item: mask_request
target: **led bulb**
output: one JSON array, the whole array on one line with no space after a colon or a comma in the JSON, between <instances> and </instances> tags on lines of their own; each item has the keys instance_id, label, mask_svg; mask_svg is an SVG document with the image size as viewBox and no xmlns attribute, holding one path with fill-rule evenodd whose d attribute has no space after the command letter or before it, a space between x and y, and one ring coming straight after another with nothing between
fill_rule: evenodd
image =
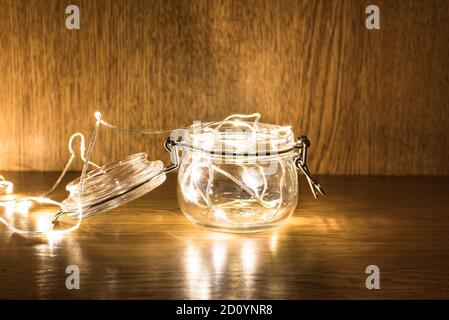
<instances>
[{"instance_id":1,"label":"led bulb","mask_svg":"<svg viewBox=\"0 0 449 320\"><path fill-rule=\"evenodd\" d=\"M200 168L194 167L191 174L191 178L194 182L198 182L201 178L202 173L201 172Z\"/></svg>"},{"instance_id":2,"label":"led bulb","mask_svg":"<svg viewBox=\"0 0 449 320\"><path fill-rule=\"evenodd\" d=\"M102 117L101 113L98 111L97 110L94 114L95 117L97 121L101 121Z\"/></svg>"},{"instance_id":3,"label":"led bulb","mask_svg":"<svg viewBox=\"0 0 449 320\"><path fill-rule=\"evenodd\" d=\"M263 185L264 181L263 181L258 177L257 173L252 170L245 170L242 177L243 183L250 188L255 191L256 190L262 185Z\"/></svg>"},{"instance_id":4,"label":"led bulb","mask_svg":"<svg viewBox=\"0 0 449 320\"><path fill-rule=\"evenodd\" d=\"M199 196L194 187L193 188L192 186L187 189L185 194L186 198L192 202L196 202L198 200Z\"/></svg>"},{"instance_id":5,"label":"led bulb","mask_svg":"<svg viewBox=\"0 0 449 320\"><path fill-rule=\"evenodd\" d=\"M4 192L7 194L11 194L13 191L13 183L9 181L7 181L1 174L0 177L0 187L3 188Z\"/></svg>"}]
</instances>

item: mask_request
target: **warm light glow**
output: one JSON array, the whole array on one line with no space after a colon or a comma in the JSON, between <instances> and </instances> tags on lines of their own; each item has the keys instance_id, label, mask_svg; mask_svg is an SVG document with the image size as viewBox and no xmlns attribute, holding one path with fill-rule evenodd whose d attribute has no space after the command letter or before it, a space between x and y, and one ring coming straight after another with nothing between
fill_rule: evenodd
<instances>
[{"instance_id":1,"label":"warm light glow","mask_svg":"<svg viewBox=\"0 0 449 320\"><path fill-rule=\"evenodd\" d=\"M191 178L194 181L192 182L197 182L201 179L202 173L201 174L201 169L196 167L192 167Z\"/></svg>"},{"instance_id":2,"label":"warm light glow","mask_svg":"<svg viewBox=\"0 0 449 320\"><path fill-rule=\"evenodd\" d=\"M259 177L255 170L245 170L244 168L244 172L242 176L243 182L244 184L250 188L255 192L257 192L258 188L263 185L264 185L264 181Z\"/></svg>"},{"instance_id":3,"label":"warm light glow","mask_svg":"<svg viewBox=\"0 0 449 320\"><path fill-rule=\"evenodd\" d=\"M255 271L257 260L256 246L253 240L248 239L244 239L241 249L241 257L242 267L245 273L248 274L253 274Z\"/></svg>"},{"instance_id":4,"label":"warm light glow","mask_svg":"<svg viewBox=\"0 0 449 320\"><path fill-rule=\"evenodd\" d=\"M23 216L27 216L29 212L30 208L32 208L32 202L27 200L23 201L21 201L17 203L14 203L12 207L13 213L17 212Z\"/></svg>"},{"instance_id":5,"label":"warm light glow","mask_svg":"<svg viewBox=\"0 0 449 320\"><path fill-rule=\"evenodd\" d=\"M221 219L226 220L226 213L221 209L214 209L214 212L215 216Z\"/></svg>"},{"instance_id":6,"label":"warm light glow","mask_svg":"<svg viewBox=\"0 0 449 320\"><path fill-rule=\"evenodd\" d=\"M270 239L269 245L270 251L274 254L275 254L277 250L278 240L278 234L276 230L271 236Z\"/></svg>"},{"instance_id":7,"label":"warm light glow","mask_svg":"<svg viewBox=\"0 0 449 320\"><path fill-rule=\"evenodd\" d=\"M52 226L51 215L42 215L37 218L37 226L38 230L48 230L52 228ZM46 236L50 249L53 249L60 241L63 237L63 234L62 234L58 232L49 232Z\"/></svg>"},{"instance_id":8,"label":"warm light glow","mask_svg":"<svg viewBox=\"0 0 449 320\"><path fill-rule=\"evenodd\" d=\"M60 242L63 238L63 234L61 233L50 233L45 237L47 237L48 243L50 250L53 250Z\"/></svg>"},{"instance_id":9,"label":"warm light glow","mask_svg":"<svg viewBox=\"0 0 449 320\"><path fill-rule=\"evenodd\" d=\"M180 179L180 189L185 199L196 206L198 218L210 222L235 229L247 229L254 225L260 225L268 223L283 214L283 207L289 203L283 199L285 175L297 173L284 163L290 160L279 159L276 155L277 146L270 149L274 157L263 162L256 155L247 157L248 154L257 154L259 145L265 147L274 141L279 144L292 142L291 149L294 142L290 126L283 127L264 124L259 124L260 114L256 113L248 115L232 115L219 122L208 123L201 127L196 127L189 140L194 150L191 154ZM278 184L272 183L268 184L267 176L275 173ZM270 160L276 164L274 172ZM267 166L271 171L266 170Z\"/></svg>"},{"instance_id":10,"label":"warm light glow","mask_svg":"<svg viewBox=\"0 0 449 320\"><path fill-rule=\"evenodd\" d=\"M7 194L11 194L13 191L13 183L9 181L7 181L1 174L0 177L0 190L5 190L3 191Z\"/></svg>"},{"instance_id":11,"label":"warm light glow","mask_svg":"<svg viewBox=\"0 0 449 320\"><path fill-rule=\"evenodd\" d=\"M182 185L181 190L187 199L196 205L209 210L209 214L230 223L234 224L233 227L246 227L253 219L258 223L272 219L282 208L283 199L272 199L274 194L282 193L283 180L280 181L279 190L270 194L271 198L269 201L265 200L265 194L267 190L267 181L262 167L257 164L253 165L254 169L247 170L244 163L240 164L244 171L242 176L232 174L221 167L209 162L203 164L200 160L192 165L189 177L190 182ZM100 208L95 212L89 212L90 208L96 207L97 193L105 190L98 190L102 183L98 183L93 186L88 184L90 180L86 179L88 165L99 168L95 163L89 161L91 152L96 136L98 128L102 125L129 133L148 134L156 134L168 131L146 131L121 128L110 124L103 120L101 112L97 111L94 114L96 124L90 143L87 149L84 136L80 133L76 133L71 136L68 143L70 157L59 177L50 190L37 197L0 198L0 207L4 207L7 215L11 216L17 213L27 215L33 203L54 205L59 207L58 213L68 214L69 217L78 219L76 225L63 230L53 230L50 223L50 230L23 230L16 228L7 220L0 218L0 222L4 224L12 231L27 237L46 236L56 236L76 230L80 226L83 216L97 213L111 207L107 205ZM270 134L263 135L259 129L260 113L255 113L248 115L235 114L205 127L206 135L201 135L201 147L207 149L215 146L217 137L225 139L217 142L232 145L237 153L248 153L249 148L244 142L248 129L254 134L258 133L258 138L270 138ZM82 189L72 193L69 198L60 203L46 196L53 192L62 180L76 156L73 145L76 138L80 139L79 155L84 164L82 173L77 185L71 187ZM212 185L212 178L215 173L222 175L249 196L236 197L235 199L228 198L218 204L214 204ZM0 192L7 194L13 194L13 184L0 175ZM165 172L163 168L154 175L159 179L154 179L156 187L165 180ZM226 131L231 127L236 130L231 134L231 139L226 139L228 133ZM276 130L280 132L290 132L290 127L281 127ZM203 190L197 186L204 181L207 180L207 187ZM231 220L233 216L238 215L241 208L240 221ZM100 170L94 173L95 178L105 173ZM228 208L237 209L232 215L228 213ZM286 172L281 162L282 171L281 176ZM120 205L120 201L117 201L114 207ZM79 195L83 193L83 203ZM90 187L89 192L86 191L86 186ZM203 179L207 173L209 178ZM220 131L221 127L225 131Z\"/></svg>"},{"instance_id":12,"label":"warm light glow","mask_svg":"<svg viewBox=\"0 0 449 320\"><path fill-rule=\"evenodd\" d=\"M24 230L16 227L4 218L0 217L0 221L12 231L26 237L38 237L57 238L66 233L72 232L78 228L81 222L81 220L73 226L63 230L53 230L52 220L47 213L47 217L41 215L37 217L37 230ZM0 207L4 208L7 217L12 218L15 214L19 214L22 216L28 216L29 210L33 207L33 203L54 205L60 207L60 203L51 199L43 197L23 197L19 198L10 198L7 200L0 200Z\"/></svg>"},{"instance_id":13,"label":"warm light glow","mask_svg":"<svg viewBox=\"0 0 449 320\"><path fill-rule=\"evenodd\" d=\"M85 141L84 136L80 133L75 133L70 138L68 144L68 148L71 155L64 169L52 187L41 196L34 197L30 196L18 197L4 197L0 198L0 207L4 208L7 217L11 218L16 212L23 216L28 214L33 202L40 204L47 204L57 206L61 209L61 203L46 197L46 195L54 191L61 181L75 158L75 153L73 149L73 144L76 137L80 138L80 158L86 163L98 167L96 164L89 162L89 154L86 158L85 151ZM82 211L80 207L78 216L78 220L76 224L64 230L54 230L51 219L45 219L41 216L38 217L37 224L38 230L26 230L17 228L4 218L0 217L0 222L4 224L11 231L26 237L46 237L50 239L57 239L64 234L71 232L79 228L82 218ZM13 190L13 184L5 179L3 176L0 176L0 187L6 187L5 191L8 194L12 194ZM98 115L101 120L101 114L96 114L97 121L93 136L94 136L99 125Z\"/></svg>"},{"instance_id":14,"label":"warm light glow","mask_svg":"<svg viewBox=\"0 0 449 320\"><path fill-rule=\"evenodd\" d=\"M40 230L50 229L51 227L51 218L50 218L47 216L42 216L42 215L37 217L37 228Z\"/></svg>"},{"instance_id":15,"label":"warm light glow","mask_svg":"<svg viewBox=\"0 0 449 320\"><path fill-rule=\"evenodd\" d=\"M196 203L199 197L199 195L193 186L189 186L185 193L186 198L190 201Z\"/></svg>"},{"instance_id":16,"label":"warm light glow","mask_svg":"<svg viewBox=\"0 0 449 320\"><path fill-rule=\"evenodd\" d=\"M95 117L97 121L101 121L102 117L101 113L98 111L97 110L94 114L94 118Z\"/></svg>"},{"instance_id":17,"label":"warm light glow","mask_svg":"<svg viewBox=\"0 0 449 320\"><path fill-rule=\"evenodd\" d=\"M7 185L6 192L7 194L11 194L13 191L13 185L14 184L10 183ZM7 181L6 183L8 183Z\"/></svg>"},{"instance_id":18,"label":"warm light glow","mask_svg":"<svg viewBox=\"0 0 449 320\"><path fill-rule=\"evenodd\" d=\"M185 276L187 279L189 290L190 299L198 299L205 300L209 299L209 273L204 262L200 252L194 245L190 244L187 247L185 257Z\"/></svg>"},{"instance_id":19,"label":"warm light glow","mask_svg":"<svg viewBox=\"0 0 449 320\"><path fill-rule=\"evenodd\" d=\"M227 253L227 247L225 242L214 242L212 248L212 259L214 271L217 275L218 274L224 271L223 269L224 269L226 263Z\"/></svg>"},{"instance_id":20,"label":"warm light glow","mask_svg":"<svg viewBox=\"0 0 449 320\"><path fill-rule=\"evenodd\" d=\"M14 215L15 213L19 213L22 216L27 216L30 208L32 207L32 202L30 201L21 201L17 202L13 201L9 200L11 201L0 202L0 207L4 207L6 216L10 217Z\"/></svg>"}]
</instances>

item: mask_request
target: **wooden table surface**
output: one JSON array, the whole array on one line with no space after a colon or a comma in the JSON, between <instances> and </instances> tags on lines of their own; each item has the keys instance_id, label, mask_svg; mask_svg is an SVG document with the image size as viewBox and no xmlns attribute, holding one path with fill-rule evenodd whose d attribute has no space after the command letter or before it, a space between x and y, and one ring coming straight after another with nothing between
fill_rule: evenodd
<instances>
[{"instance_id":1,"label":"wooden table surface","mask_svg":"<svg viewBox=\"0 0 449 320\"><path fill-rule=\"evenodd\" d=\"M0 234L0 298L10 298L189 299L291 299L328 298L332 299L363 298L449 298L449 178L377 177L320 177L328 193L322 200L314 200L301 177L300 203L289 223L273 231L255 234L229 234L213 232L193 224L183 217L176 202L175 175L172 174L164 185L141 199L103 215L85 220L79 230L58 240L28 240L12 234L2 227ZM37 191L48 188L55 177L55 173L2 173L17 184L18 192ZM373 264L380 267L380 290L366 290L365 285L365 267ZM66 290L66 267L73 264L80 268L80 290ZM55 197L58 201L64 197L64 190L59 190Z\"/></svg>"}]
</instances>

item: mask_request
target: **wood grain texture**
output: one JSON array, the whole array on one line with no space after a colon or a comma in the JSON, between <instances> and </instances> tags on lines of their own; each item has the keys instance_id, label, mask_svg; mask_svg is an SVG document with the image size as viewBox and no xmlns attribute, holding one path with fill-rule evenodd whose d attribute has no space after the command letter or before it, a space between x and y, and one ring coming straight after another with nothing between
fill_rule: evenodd
<instances>
[{"instance_id":1,"label":"wood grain texture","mask_svg":"<svg viewBox=\"0 0 449 320\"><path fill-rule=\"evenodd\" d=\"M449 175L449 169L449 71L449 3L444 0L374 1L381 9L381 30L370 31L365 28L365 7L373 2L356 0L336 1L316 0L201 1L77 0L81 13L81 29L76 31L65 29L65 8L72 2L60 0L0 0L0 170L61 170L67 158L66 141L72 132L89 132L94 120L92 115L95 110L101 110L108 121L128 127L154 129L184 126L195 120L219 120L232 113L261 112L265 122L293 125L297 134L307 134L312 142L310 169L321 174L392 175ZM94 157L100 164L137 151L148 151L153 158L167 159L162 146L164 136L132 137L104 129L101 133Z\"/></svg>"},{"instance_id":2,"label":"wood grain texture","mask_svg":"<svg viewBox=\"0 0 449 320\"><path fill-rule=\"evenodd\" d=\"M449 299L449 182L447 177L422 178L418 177L322 177L321 182L327 187L328 195L321 200L314 200L302 179L299 207L287 224L273 231L254 234L227 234L210 231L191 223L180 213L176 200L175 175L170 175L166 184L140 199L103 215L85 220L80 229L58 241L28 240L11 234L2 227L0 234L0 298L90 298L211 299L292 299L325 298L331 299L430 298ZM18 173L7 175L17 181L18 192L47 189L56 174L42 173ZM366 290L365 285L365 268L373 263L381 269L380 290ZM80 290L66 290L65 285L65 269L70 263L80 267ZM61 189L55 198L65 197ZM23 216L16 223L27 220Z\"/></svg>"}]
</instances>

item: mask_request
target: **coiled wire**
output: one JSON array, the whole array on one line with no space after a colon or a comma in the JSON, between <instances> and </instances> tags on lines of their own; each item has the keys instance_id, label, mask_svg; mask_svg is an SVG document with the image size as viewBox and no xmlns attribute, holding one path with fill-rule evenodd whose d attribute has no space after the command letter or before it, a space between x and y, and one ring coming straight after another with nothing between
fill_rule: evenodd
<instances>
[{"instance_id":1,"label":"coiled wire","mask_svg":"<svg viewBox=\"0 0 449 320\"><path fill-rule=\"evenodd\" d=\"M91 164L90 159L93 147L95 143L101 121L101 115L96 115L97 120L86 152L84 155L84 150L85 146L84 141L84 135L76 133L69 139L69 150L71 155L64 169L51 189L44 193L43 196L35 197L22 197L4 200L0 200L0 206L7 208L14 208L25 204L29 207L33 201L40 204L48 204L58 206L62 205L60 203L44 196L52 192L62 180L68 169L75 158L75 154L72 148L72 144L75 137L80 137L81 139L80 147L81 153L81 157L84 163L79 180L79 190L81 195L83 194L85 178L87 173L88 167ZM82 195L76 202L75 210L77 221L75 225L61 230L53 229L53 224L49 222L49 226L47 230L28 230L17 228L7 220L1 217L0 218L0 222L13 232L28 238L35 237L55 237L77 230L80 226L83 218ZM57 213L61 212L61 208Z\"/></svg>"},{"instance_id":2,"label":"coiled wire","mask_svg":"<svg viewBox=\"0 0 449 320\"><path fill-rule=\"evenodd\" d=\"M90 161L92 151L101 123L115 129L119 129L102 120L101 114L96 111L95 116L97 120L86 152L85 149L85 139L81 133L75 133L69 140L69 151L71 155L59 177L50 189L37 197L21 197L0 199L0 206L5 208L14 209L25 206L28 210L32 203L45 204L59 206L59 210L55 214L52 222L46 230L27 230L18 228L4 218L0 217L0 222L13 232L25 237L48 237L62 235L78 229L83 219L117 207L143 195L162 184L166 178L166 171L162 161L149 161L146 153L139 153L131 155L101 167ZM65 188L70 194L63 202L57 202L45 196L53 192L60 183L70 167L75 157L72 145L75 138L79 138L81 158L84 163L80 177L69 183ZM54 229L53 226L58 218L66 213L69 218L76 219L76 223L65 229ZM1 185L8 193L12 193L12 183L1 177ZM88 172L89 165L96 168ZM150 134L153 132L145 131L141 134ZM158 130L152 133L160 133Z\"/></svg>"}]
</instances>

